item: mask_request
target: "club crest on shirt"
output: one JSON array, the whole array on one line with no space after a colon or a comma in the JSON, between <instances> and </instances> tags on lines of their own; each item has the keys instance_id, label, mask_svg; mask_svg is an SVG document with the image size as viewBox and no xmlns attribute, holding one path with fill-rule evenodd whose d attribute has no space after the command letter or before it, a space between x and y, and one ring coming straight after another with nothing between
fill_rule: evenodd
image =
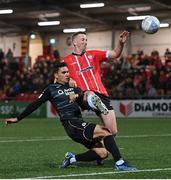
<instances>
[{"instance_id":1,"label":"club crest on shirt","mask_svg":"<svg viewBox=\"0 0 171 180\"><path fill-rule=\"evenodd\" d=\"M83 125L81 126L85 127L87 123L85 122L81 124Z\"/></svg>"},{"instance_id":2,"label":"club crest on shirt","mask_svg":"<svg viewBox=\"0 0 171 180\"><path fill-rule=\"evenodd\" d=\"M91 60L93 59L93 56L92 55L88 55L88 59Z\"/></svg>"}]
</instances>

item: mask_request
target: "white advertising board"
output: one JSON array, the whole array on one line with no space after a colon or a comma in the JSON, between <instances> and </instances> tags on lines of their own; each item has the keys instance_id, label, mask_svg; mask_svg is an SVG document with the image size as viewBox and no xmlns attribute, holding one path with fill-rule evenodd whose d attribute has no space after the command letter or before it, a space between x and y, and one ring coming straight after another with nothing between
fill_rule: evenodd
<instances>
[{"instance_id":1,"label":"white advertising board","mask_svg":"<svg viewBox=\"0 0 171 180\"><path fill-rule=\"evenodd\" d=\"M171 117L171 100L165 99L161 100L113 100L111 101L111 105L113 106L117 117ZM57 113L52 106L48 101L47 106L47 117L56 117L57 115ZM91 117L96 116L94 112L90 111L82 111L83 117Z\"/></svg>"},{"instance_id":2,"label":"white advertising board","mask_svg":"<svg viewBox=\"0 0 171 180\"><path fill-rule=\"evenodd\" d=\"M117 117L171 117L171 100L167 100L163 99L164 100L127 100L111 101L112 106L114 107L115 111Z\"/></svg>"}]
</instances>

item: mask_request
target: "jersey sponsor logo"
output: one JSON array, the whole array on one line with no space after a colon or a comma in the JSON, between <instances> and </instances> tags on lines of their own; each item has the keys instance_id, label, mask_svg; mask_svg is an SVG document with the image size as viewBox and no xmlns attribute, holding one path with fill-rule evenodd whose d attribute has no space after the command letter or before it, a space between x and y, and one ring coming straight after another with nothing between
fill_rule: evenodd
<instances>
[{"instance_id":1,"label":"jersey sponsor logo","mask_svg":"<svg viewBox=\"0 0 171 180\"><path fill-rule=\"evenodd\" d=\"M58 94L61 95L66 94L64 95L69 95L74 94L74 89L72 88L68 88L70 89L58 90Z\"/></svg>"},{"instance_id":2,"label":"jersey sponsor logo","mask_svg":"<svg viewBox=\"0 0 171 180\"><path fill-rule=\"evenodd\" d=\"M64 94L63 90L58 90L58 94L60 95Z\"/></svg>"},{"instance_id":3,"label":"jersey sponsor logo","mask_svg":"<svg viewBox=\"0 0 171 180\"><path fill-rule=\"evenodd\" d=\"M80 73L82 73L90 70L93 69L93 66L89 66L80 70Z\"/></svg>"},{"instance_id":4,"label":"jersey sponsor logo","mask_svg":"<svg viewBox=\"0 0 171 180\"><path fill-rule=\"evenodd\" d=\"M70 64L73 65L77 64L77 62L73 62L73 63Z\"/></svg>"}]
</instances>

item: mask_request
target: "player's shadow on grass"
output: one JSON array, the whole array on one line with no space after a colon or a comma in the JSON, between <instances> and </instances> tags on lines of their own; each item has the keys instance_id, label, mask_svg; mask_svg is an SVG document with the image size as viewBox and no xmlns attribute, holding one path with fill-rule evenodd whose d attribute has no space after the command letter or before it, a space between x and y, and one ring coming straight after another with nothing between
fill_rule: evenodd
<instances>
[{"instance_id":1,"label":"player's shadow on grass","mask_svg":"<svg viewBox=\"0 0 171 180\"><path fill-rule=\"evenodd\" d=\"M90 167L90 169L93 168L101 168L99 167L106 168L113 167L114 165L114 163L112 159L106 159L108 160L104 160L104 164L102 165L97 165L96 161L88 162L78 162L74 164L67 167L68 168L64 168L62 169L75 168L85 168L85 167L89 169ZM56 163L48 162L50 163L45 163L44 166L47 166L52 169L60 168L61 163L60 165L60 163Z\"/></svg>"}]
</instances>

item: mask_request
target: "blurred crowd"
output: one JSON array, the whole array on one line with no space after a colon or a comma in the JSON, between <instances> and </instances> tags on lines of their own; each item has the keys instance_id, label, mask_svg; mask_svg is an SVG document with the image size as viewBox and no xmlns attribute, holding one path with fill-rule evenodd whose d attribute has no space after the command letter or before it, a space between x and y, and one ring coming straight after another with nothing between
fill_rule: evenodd
<instances>
[{"instance_id":1,"label":"blurred crowd","mask_svg":"<svg viewBox=\"0 0 171 180\"><path fill-rule=\"evenodd\" d=\"M1 100L8 99L8 100L13 99L18 95L22 93L26 93L33 94L31 93L39 94L48 84L53 82L53 68L55 63L60 61L59 60L52 56L50 58L46 57L40 57L32 67L26 63L25 62L26 57L22 58L22 60L19 58L15 58L13 57L12 59L4 58L0 59L0 98Z\"/></svg>"},{"instance_id":2,"label":"blurred crowd","mask_svg":"<svg viewBox=\"0 0 171 180\"><path fill-rule=\"evenodd\" d=\"M151 52L151 55L144 55L143 51L137 51L137 53L127 57L123 57L115 63L106 63L106 62L102 64L102 73L103 81L108 90L110 96L117 99L121 99L126 98L126 99L133 98L153 98L166 97L166 98L171 96L171 53L168 48L162 59L158 51Z\"/></svg>"},{"instance_id":3,"label":"blurred crowd","mask_svg":"<svg viewBox=\"0 0 171 180\"><path fill-rule=\"evenodd\" d=\"M102 79L104 83L108 90L110 96L115 99L145 98L150 98L171 97L171 53L169 49L167 49L163 57L159 55L158 51L154 51L149 55L144 55L143 51L136 51L138 52L127 57L122 57L113 63L114 62L103 62L101 65L101 71ZM55 63L59 61L59 57L54 55L50 57L42 57L37 60L33 67L29 66L26 57L22 59L22 66L18 58L14 58L13 55L7 56L1 55L2 51L0 49L0 99L14 99L18 95L22 93L35 93L39 94L49 83L53 82L53 68Z\"/></svg>"}]
</instances>

